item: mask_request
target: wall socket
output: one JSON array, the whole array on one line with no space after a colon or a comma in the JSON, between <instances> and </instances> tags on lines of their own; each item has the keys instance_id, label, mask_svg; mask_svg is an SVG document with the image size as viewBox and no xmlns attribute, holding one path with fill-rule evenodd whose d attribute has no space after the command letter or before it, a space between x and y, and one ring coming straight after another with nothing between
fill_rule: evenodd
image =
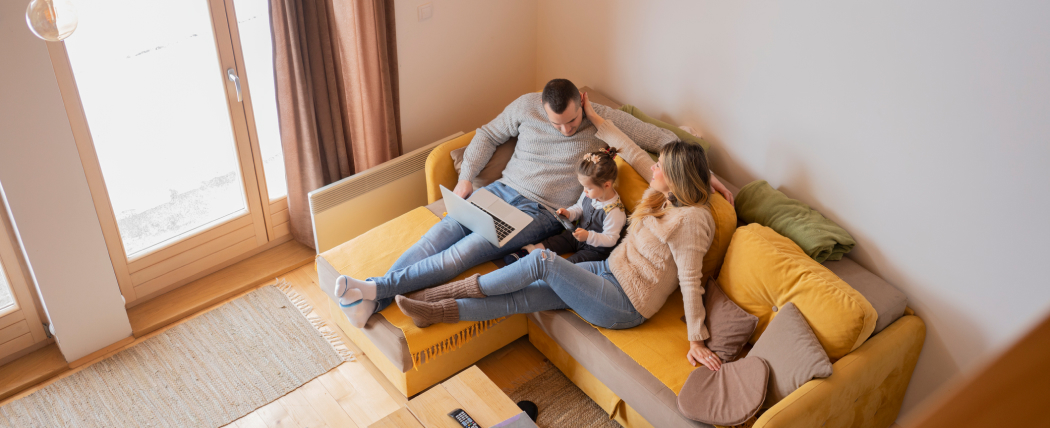
<instances>
[{"instance_id":1,"label":"wall socket","mask_svg":"<svg viewBox=\"0 0 1050 428\"><path fill-rule=\"evenodd\" d=\"M425 3L425 4L418 6L417 10L418 14L418 21L424 21L429 19L433 17L433 12L434 10L433 3Z\"/></svg>"}]
</instances>

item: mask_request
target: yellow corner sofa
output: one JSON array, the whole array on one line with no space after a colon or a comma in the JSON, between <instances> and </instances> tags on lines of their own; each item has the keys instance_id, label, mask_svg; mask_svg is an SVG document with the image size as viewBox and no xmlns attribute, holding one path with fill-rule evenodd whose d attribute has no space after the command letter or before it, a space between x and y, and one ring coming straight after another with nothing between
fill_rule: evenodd
<instances>
[{"instance_id":1,"label":"yellow corner sofa","mask_svg":"<svg viewBox=\"0 0 1050 428\"><path fill-rule=\"evenodd\" d=\"M709 427L686 418L677 410L675 392L622 351L594 327L568 311L548 311L481 323L463 322L438 328L415 329L394 304L372 317L363 329L354 328L344 317L337 317L337 325L365 352L387 378L407 397L417 394L477 362L485 356L527 334L531 343L614 419L626 427ZM833 376L812 380L752 421L753 427L888 427L895 421L924 340L925 324L909 310L833 365ZM449 153L470 143L473 132L435 147L426 161L427 192L431 205L411 211L318 256L317 265L319 284L332 284L339 273L362 277L382 274L403 251L439 220L443 206L438 186L454 187L458 177ZM847 282L885 282L848 259L824 264ZM482 273L497 269L494 263L485 263L463 274ZM617 188L625 199L640 195L639 189ZM617 186L639 186L638 180L623 176ZM670 301L661 312L673 310ZM339 311L337 305L330 303L333 314ZM684 322L679 327L684 341Z\"/></svg>"}]
</instances>

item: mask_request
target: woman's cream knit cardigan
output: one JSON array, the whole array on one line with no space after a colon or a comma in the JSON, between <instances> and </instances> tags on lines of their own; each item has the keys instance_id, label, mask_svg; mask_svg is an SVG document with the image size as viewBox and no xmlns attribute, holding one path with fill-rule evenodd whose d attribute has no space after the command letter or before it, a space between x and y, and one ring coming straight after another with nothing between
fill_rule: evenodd
<instances>
[{"instance_id":1,"label":"woman's cream knit cardigan","mask_svg":"<svg viewBox=\"0 0 1050 428\"><path fill-rule=\"evenodd\" d=\"M689 341L702 341L710 337L704 322L706 313L702 298L705 288L701 281L702 261L711 244L715 231L715 223L708 206L671 208L662 218L645 217L639 226L630 227L622 243L616 247L609 257L610 269L636 310L647 319L656 314L673 291L681 286ZM597 137L619 150L621 155L648 183L652 180L652 159L610 121L606 121L598 128ZM645 192L646 197L656 190L650 189Z\"/></svg>"}]
</instances>

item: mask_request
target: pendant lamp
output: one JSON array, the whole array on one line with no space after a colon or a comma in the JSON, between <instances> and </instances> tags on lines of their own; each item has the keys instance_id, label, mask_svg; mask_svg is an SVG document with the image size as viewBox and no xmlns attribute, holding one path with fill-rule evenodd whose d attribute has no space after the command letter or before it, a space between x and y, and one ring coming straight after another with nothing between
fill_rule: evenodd
<instances>
[{"instance_id":1,"label":"pendant lamp","mask_svg":"<svg viewBox=\"0 0 1050 428\"><path fill-rule=\"evenodd\" d=\"M60 41L70 36L77 27L78 21L76 10L72 3L67 0L31 0L26 11L26 21L33 34L46 41Z\"/></svg>"}]
</instances>

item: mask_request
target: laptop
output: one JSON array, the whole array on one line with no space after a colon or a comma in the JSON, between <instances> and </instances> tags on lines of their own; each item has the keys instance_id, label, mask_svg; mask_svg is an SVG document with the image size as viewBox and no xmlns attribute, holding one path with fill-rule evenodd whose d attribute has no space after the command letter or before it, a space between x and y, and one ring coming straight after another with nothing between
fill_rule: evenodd
<instances>
[{"instance_id":1,"label":"laptop","mask_svg":"<svg viewBox=\"0 0 1050 428\"><path fill-rule=\"evenodd\" d=\"M442 185L440 187L448 215L472 231L479 234L498 247L502 247L532 221L532 217L506 202L485 189L479 189L473 192L469 199L465 200Z\"/></svg>"}]
</instances>

